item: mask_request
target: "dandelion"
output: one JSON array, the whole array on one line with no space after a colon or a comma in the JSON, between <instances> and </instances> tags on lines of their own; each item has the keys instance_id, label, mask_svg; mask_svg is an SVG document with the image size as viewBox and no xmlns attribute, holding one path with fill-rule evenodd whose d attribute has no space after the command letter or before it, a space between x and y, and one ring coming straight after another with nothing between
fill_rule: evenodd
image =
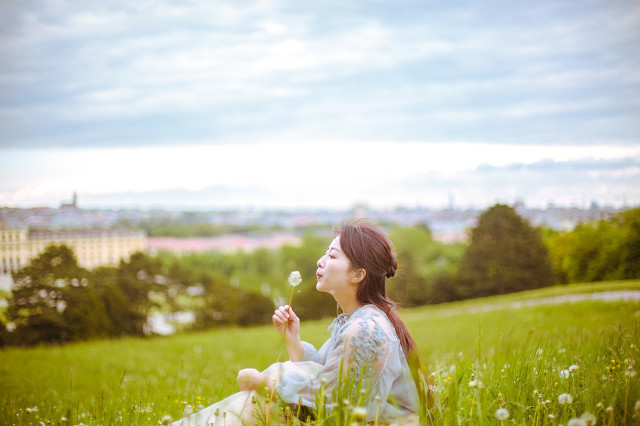
<instances>
[{"instance_id":1,"label":"dandelion","mask_svg":"<svg viewBox=\"0 0 640 426\"><path fill-rule=\"evenodd\" d=\"M187 405L184 410L183 413L182 417L184 418L188 417L194 413L193 409L191 405Z\"/></svg>"},{"instance_id":2,"label":"dandelion","mask_svg":"<svg viewBox=\"0 0 640 426\"><path fill-rule=\"evenodd\" d=\"M582 419L584 423L587 426L591 426L596 425L596 421L597 421L596 417L592 413L586 412L584 412L580 417L581 421Z\"/></svg>"},{"instance_id":3,"label":"dandelion","mask_svg":"<svg viewBox=\"0 0 640 426\"><path fill-rule=\"evenodd\" d=\"M567 426L586 426L586 424L582 419L578 418L573 418L572 420L571 418L567 424Z\"/></svg>"},{"instance_id":4,"label":"dandelion","mask_svg":"<svg viewBox=\"0 0 640 426\"><path fill-rule=\"evenodd\" d=\"M496 410L495 415L496 419L503 421L509 418L509 411L504 408L500 408Z\"/></svg>"},{"instance_id":5,"label":"dandelion","mask_svg":"<svg viewBox=\"0 0 640 426\"><path fill-rule=\"evenodd\" d=\"M569 372L574 372L578 370L579 368L579 366L574 364L575 365L571 365L568 369Z\"/></svg>"},{"instance_id":6,"label":"dandelion","mask_svg":"<svg viewBox=\"0 0 640 426\"><path fill-rule=\"evenodd\" d=\"M367 414L367 409L364 407L355 407L353 411L353 419L357 421L361 421L365 419Z\"/></svg>"},{"instance_id":7,"label":"dandelion","mask_svg":"<svg viewBox=\"0 0 640 426\"><path fill-rule=\"evenodd\" d=\"M477 389L478 384L477 380L473 380L469 382L469 386L475 389L476 387Z\"/></svg>"},{"instance_id":8,"label":"dandelion","mask_svg":"<svg viewBox=\"0 0 640 426\"><path fill-rule=\"evenodd\" d=\"M559 373L560 377L563 379L564 379L568 378L570 374L569 371L570 370L561 370Z\"/></svg>"},{"instance_id":9,"label":"dandelion","mask_svg":"<svg viewBox=\"0 0 640 426\"><path fill-rule=\"evenodd\" d=\"M288 281L292 288L289 302L289 306L291 306L294 290L294 288L300 284L302 280L302 279L301 275L299 271L292 271L288 277ZM284 340L286 333L287 323L285 323L284 331L283 336L283 340Z\"/></svg>"},{"instance_id":10,"label":"dandelion","mask_svg":"<svg viewBox=\"0 0 640 426\"><path fill-rule=\"evenodd\" d=\"M558 402L563 405L570 404L572 403L573 399L571 395L566 393L565 393L558 395Z\"/></svg>"},{"instance_id":11,"label":"dandelion","mask_svg":"<svg viewBox=\"0 0 640 426\"><path fill-rule=\"evenodd\" d=\"M162 417L162 424L165 425L169 425L172 421L172 417L168 414Z\"/></svg>"},{"instance_id":12,"label":"dandelion","mask_svg":"<svg viewBox=\"0 0 640 426\"><path fill-rule=\"evenodd\" d=\"M631 366L629 366L626 371L625 374L627 377L631 378L635 377L637 373L635 369Z\"/></svg>"}]
</instances>

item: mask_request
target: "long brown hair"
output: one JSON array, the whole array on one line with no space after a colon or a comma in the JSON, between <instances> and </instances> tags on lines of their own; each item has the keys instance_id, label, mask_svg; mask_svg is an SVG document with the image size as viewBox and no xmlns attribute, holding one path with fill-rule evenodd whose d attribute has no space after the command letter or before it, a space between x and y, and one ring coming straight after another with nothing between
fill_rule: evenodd
<instances>
[{"instance_id":1,"label":"long brown hair","mask_svg":"<svg viewBox=\"0 0 640 426\"><path fill-rule=\"evenodd\" d=\"M398 267L390 241L383 231L369 222L362 220L357 220L342 225L335 233L340 236L340 246L354 268L359 269L364 269L366 273L365 277L358 287L356 295L358 301L363 304L372 304L383 310L394 327L405 355L408 358L416 353L416 344L411 334L405 324L396 313L395 304L386 294L386 279L394 276Z\"/></svg>"}]
</instances>

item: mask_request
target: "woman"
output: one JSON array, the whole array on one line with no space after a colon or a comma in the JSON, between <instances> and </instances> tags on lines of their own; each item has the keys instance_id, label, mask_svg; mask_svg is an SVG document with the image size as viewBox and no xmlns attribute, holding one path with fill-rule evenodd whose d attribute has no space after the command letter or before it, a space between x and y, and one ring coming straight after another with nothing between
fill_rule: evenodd
<instances>
[{"instance_id":1,"label":"woman","mask_svg":"<svg viewBox=\"0 0 640 426\"><path fill-rule=\"evenodd\" d=\"M281 306L274 313L273 322L278 332L283 335L290 358L290 362L274 364L262 373L254 369L242 369L237 378L241 392L218 403L187 419L182 424L204 422L205 416L209 424L230 424L231 418L250 423L256 422L251 402L264 390L288 404L301 404L312 409L335 409L333 403L343 401L343 397L365 408L367 421L387 422L419 411L418 393L407 359L417 359L415 343L407 328L395 312L393 303L386 295L386 279L395 276L397 264L388 239L378 228L363 221L343 225L326 252L317 262L317 290L331 294L343 312L333 322L329 329L331 336L318 351L311 344L301 341L299 336L300 322L291 306ZM329 396L326 404L315 406L319 395Z\"/></svg>"}]
</instances>

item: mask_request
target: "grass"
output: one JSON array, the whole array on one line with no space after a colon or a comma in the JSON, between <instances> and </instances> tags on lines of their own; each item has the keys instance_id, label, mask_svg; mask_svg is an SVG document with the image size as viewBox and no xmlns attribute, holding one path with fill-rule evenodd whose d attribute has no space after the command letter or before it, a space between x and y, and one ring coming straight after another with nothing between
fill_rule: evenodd
<instances>
[{"instance_id":1,"label":"grass","mask_svg":"<svg viewBox=\"0 0 640 426\"><path fill-rule=\"evenodd\" d=\"M513 302L570 293L640 289L640 281L556 287L528 292L408 310L401 312L418 344L423 365L433 384L435 402L431 412L437 424L501 424L493 415L500 406L509 411L509 420L522 424L564 424L587 411L598 417L598 424L637 424L635 405L640 398L639 378L628 375L640 367L640 303L591 301L510 308ZM156 424L165 413L179 419L185 406L200 403L206 406L238 390L235 380L238 369L246 367L265 368L277 359L282 350L282 340L270 326L243 329L234 328L143 340L133 339L79 343L60 347L8 348L0 351L0 424L36 424L41 421L56 424ZM302 338L319 347L328 336L326 329L331 319L302 323ZM571 394L572 404L562 405L558 398L562 394Z\"/></svg>"}]
</instances>

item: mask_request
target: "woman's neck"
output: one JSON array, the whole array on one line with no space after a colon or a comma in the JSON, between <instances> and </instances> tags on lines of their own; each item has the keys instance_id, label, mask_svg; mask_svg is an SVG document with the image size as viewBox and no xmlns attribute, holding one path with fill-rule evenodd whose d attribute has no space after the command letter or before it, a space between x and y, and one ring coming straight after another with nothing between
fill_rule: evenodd
<instances>
[{"instance_id":1,"label":"woman's neck","mask_svg":"<svg viewBox=\"0 0 640 426\"><path fill-rule=\"evenodd\" d=\"M363 305L357 299L354 292L354 294L343 295L342 297L334 293L334 297L340 307L344 313L350 313Z\"/></svg>"}]
</instances>

